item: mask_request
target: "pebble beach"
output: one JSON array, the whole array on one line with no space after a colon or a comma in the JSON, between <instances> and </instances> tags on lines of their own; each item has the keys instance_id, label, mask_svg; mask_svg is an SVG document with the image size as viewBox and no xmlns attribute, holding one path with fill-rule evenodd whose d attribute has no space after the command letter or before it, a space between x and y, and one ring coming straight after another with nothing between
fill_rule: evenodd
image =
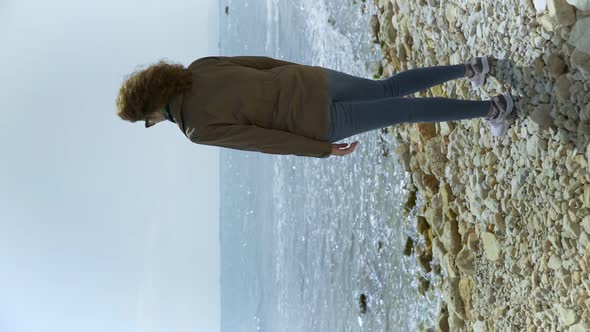
<instances>
[{"instance_id":1,"label":"pebble beach","mask_svg":"<svg viewBox=\"0 0 590 332\"><path fill-rule=\"evenodd\" d=\"M436 123L404 124L387 129L395 143L391 147L409 179L404 192L405 214L416 226L420 238L414 239L411 252L426 273L435 273L443 282L426 284L424 292L441 291L443 301L435 326L425 328L434 331L590 331L590 80L590 0L507 1L375 0L373 4L378 10L371 20L374 42L380 44L383 57L375 76L385 78L397 72L418 67L462 63L474 56L488 55L493 58L491 72L482 88L472 89L468 80L457 80L417 93L413 97L446 97L464 99L488 99L508 90L515 99L515 108L507 136L493 137L483 119Z\"/></svg>"}]
</instances>

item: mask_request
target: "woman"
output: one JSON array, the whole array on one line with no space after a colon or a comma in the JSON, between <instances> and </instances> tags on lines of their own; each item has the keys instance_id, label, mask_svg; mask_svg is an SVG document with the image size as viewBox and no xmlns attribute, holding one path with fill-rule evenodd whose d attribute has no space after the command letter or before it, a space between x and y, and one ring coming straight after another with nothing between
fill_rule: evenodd
<instances>
[{"instance_id":1,"label":"woman","mask_svg":"<svg viewBox=\"0 0 590 332\"><path fill-rule=\"evenodd\" d=\"M288 154L324 158L334 155L343 156L354 151L359 142L338 144L332 143L360 133L401 123L450 121L484 117L495 137L505 135L507 129L506 118L513 110L513 99L506 93L485 101L473 101L442 98L406 98L402 97L447 81L464 77L470 79L474 87L481 86L489 69L488 57L476 58L465 64L414 69L399 73L383 80L364 79L322 67L298 64L266 57L250 56L212 56L198 59L185 69L182 65L160 62L133 74L122 84L117 100L119 118L132 122L145 121L146 128L165 120L176 123L187 138L195 143L275 154Z\"/></svg>"}]
</instances>

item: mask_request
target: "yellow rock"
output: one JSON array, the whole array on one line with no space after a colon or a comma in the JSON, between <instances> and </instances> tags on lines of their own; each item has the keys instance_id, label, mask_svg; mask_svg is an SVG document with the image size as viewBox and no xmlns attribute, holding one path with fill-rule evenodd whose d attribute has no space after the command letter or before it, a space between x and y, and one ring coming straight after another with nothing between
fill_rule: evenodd
<instances>
[{"instance_id":1,"label":"yellow rock","mask_svg":"<svg viewBox=\"0 0 590 332\"><path fill-rule=\"evenodd\" d=\"M406 16L402 16L400 20L399 21L401 35L405 43L411 37L409 33L408 26L408 19Z\"/></svg>"},{"instance_id":2,"label":"yellow rock","mask_svg":"<svg viewBox=\"0 0 590 332\"><path fill-rule=\"evenodd\" d=\"M441 183L439 190L443 205L443 207L445 207L450 203L451 199L451 195L452 195L450 186L446 183Z\"/></svg>"},{"instance_id":3,"label":"yellow rock","mask_svg":"<svg viewBox=\"0 0 590 332\"><path fill-rule=\"evenodd\" d=\"M426 39L426 41L430 49L434 49L434 44L432 40L433 39Z\"/></svg>"},{"instance_id":4,"label":"yellow rock","mask_svg":"<svg viewBox=\"0 0 590 332\"><path fill-rule=\"evenodd\" d=\"M439 188L438 189L439 183L435 176L430 174L425 174L422 178L423 186L424 184L425 194L426 198L430 199L433 196L438 192Z\"/></svg>"},{"instance_id":5,"label":"yellow rock","mask_svg":"<svg viewBox=\"0 0 590 332\"><path fill-rule=\"evenodd\" d=\"M430 255L434 254L432 252L432 238L433 236L432 229L428 229L424 234L424 238L426 249L425 247L426 252L430 254Z\"/></svg>"},{"instance_id":6,"label":"yellow rock","mask_svg":"<svg viewBox=\"0 0 590 332\"><path fill-rule=\"evenodd\" d=\"M440 311L439 316L437 322L437 329L438 331L447 332L449 331L449 326L448 322L449 316L447 312Z\"/></svg>"},{"instance_id":7,"label":"yellow rock","mask_svg":"<svg viewBox=\"0 0 590 332\"><path fill-rule=\"evenodd\" d=\"M455 263L457 267L461 272L472 276L475 272L475 254L467 245L460 250L455 259Z\"/></svg>"},{"instance_id":8,"label":"yellow rock","mask_svg":"<svg viewBox=\"0 0 590 332\"><path fill-rule=\"evenodd\" d=\"M405 42L403 43L406 54L411 54L412 52L412 47L409 43Z\"/></svg>"},{"instance_id":9,"label":"yellow rock","mask_svg":"<svg viewBox=\"0 0 590 332\"><path fill-rule=\"evenodd\" d=\"M486 258L491 261L495 261L498 260L499 256L499 251L500 251L499 247L498 242L494 234L486 231L482 233L482 241Z\"/></svg>"},{"instance_id":10,"label":"yellow rock","mask_svg":"<svg viewBox=\"0 0 590 332\"><path fill-rule=\"evenodd\" d=\"M447 273L449 278L453 278L457 277L457 271L455 270L454 261L454 256L450 253L446 253L444 256L444 265L446 268Z\"/></svg>"},{"instance_id":11,"label":"yellow rock","mask_svg":"<svg viewBox=\"0 0 590 332\"><path fill-rule=\"evenodd\" d=\"M431 90L432 94L437 97L441 97L445 95L444 94L442 87L439 85L438 86L432 87Z\"/></svg>"},{"instance_id":12,"label":"yellow rock","mask_svg":"<svg viewBox=\"0 0 590 332\"><path fill-rule=\"evenodd\" d=\"M416 128L422 141L423 142L424 142L436 136L436 127L434 123L418 123L416 124Z\"/></svg>"},{"instance_id":13,"label":"yellow rock","mask_svg":"<svg viewBox=\"0 0 590 332\"><path fill-rule=\"evenodd\" d=\"M466 317L467 320L471 320L471 313L470 315L471 307L471 303L472 299L471 295L472 291L472 282L470 279L466 278L462 278L459 282L459 292L464 304L464 306Z\"/></svg>"}]
</instances>

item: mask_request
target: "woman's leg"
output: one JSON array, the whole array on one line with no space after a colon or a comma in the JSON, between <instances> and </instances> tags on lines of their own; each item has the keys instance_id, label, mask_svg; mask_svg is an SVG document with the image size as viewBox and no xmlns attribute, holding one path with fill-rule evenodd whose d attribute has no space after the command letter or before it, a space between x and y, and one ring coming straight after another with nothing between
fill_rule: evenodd
<instances>
[{"instance_id":1,"label":"woman's leg","mask_svg":"<svg viewBox=\"0 0 590 332\"><path fill-rule=\"evenodd\" d=\"M482 101L462 100L443 98L414 98L395 97L364 101L331 101L330 106L330 127L327 140L333 142L364 132L401 123L434 122L451 121L485 117L489 114L491 104L490 100Z\"/></svg>"},{"instance_id":2,"label":"woman's leg","mask_svg":"<svg viewBox=\"0 0 590 332\"><path fill-rule=\"evenodd\" d=\"M440 66L413 69L398 73L388 78L379 80L367 79L350 75L345 73L325 68L327 71L329 94L333 100L346 101L353 101L379 99L389 97L395 97L408 95L454 79L460 78L465 76L465 64Z\"/></svg>"}]
</instances>

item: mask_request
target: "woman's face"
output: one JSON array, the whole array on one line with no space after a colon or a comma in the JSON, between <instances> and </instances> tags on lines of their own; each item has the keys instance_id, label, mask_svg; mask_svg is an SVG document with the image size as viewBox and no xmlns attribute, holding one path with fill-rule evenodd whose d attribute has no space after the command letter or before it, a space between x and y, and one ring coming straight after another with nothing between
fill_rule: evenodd
<instances>
[{"instance_id":1,"label":"woman's face","mask_svg":"<svg viewBox=\"0 0 590 332\"><path fill-rule=\"evenodd\" d=\"M165 121L166 119L162 112L153 112L155 113L151 113L146 116L145 125L146 128L148 128L162 121Z\"/></svg>"}]
</instances>

